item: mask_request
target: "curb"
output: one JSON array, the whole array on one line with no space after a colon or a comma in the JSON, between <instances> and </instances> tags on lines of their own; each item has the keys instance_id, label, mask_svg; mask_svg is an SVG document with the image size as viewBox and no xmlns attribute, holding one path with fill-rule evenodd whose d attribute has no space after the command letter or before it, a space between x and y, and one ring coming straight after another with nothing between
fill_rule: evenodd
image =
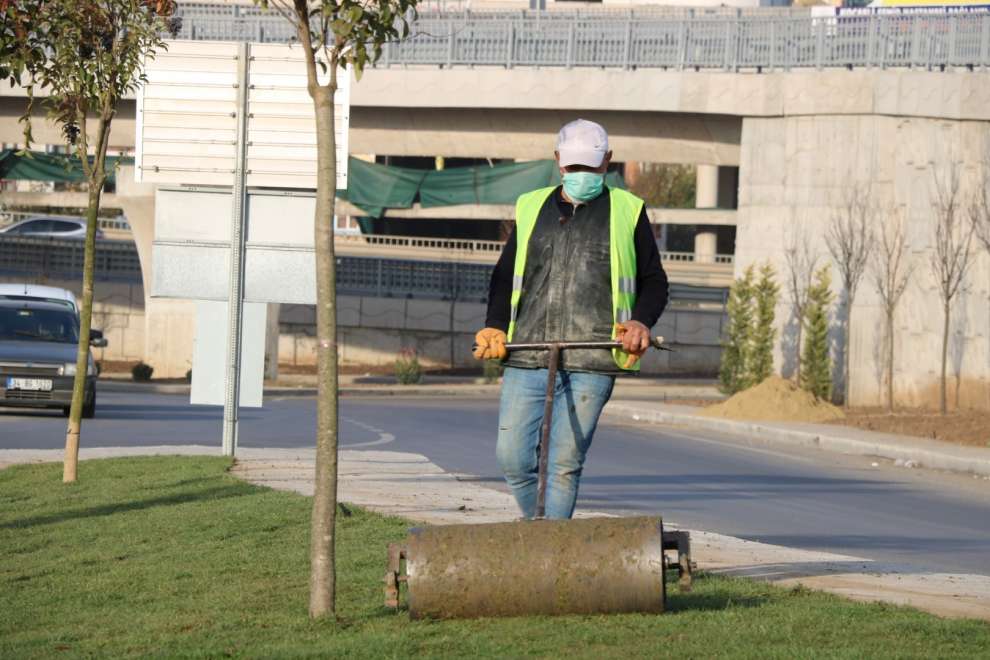
<instances>
[{"instance_id":1,"label":"curb","mask_svg":"<svg viewBox=\"0 0 990 660\"><path fill-rule=\"evenodd\" d=\"M990 476L990 452L981 449L965 447L942 448L925 439L904 437L905 444L887 441L883 434L862 431L877 437L860 439L820 432L816 429L806 430L789 429L757 422L736 421L640 407L631 404L615 403L606 406L604 413L612 417L623 416L650 424L664 424L741 436L770 445L809 447L845 454L886 458L891 460L913 461L924 467Z\"/></svg>"},{"instance_id":2,"label":"curb","mask_svg":"<svg viewBox=\"0 0 990 660\"><path fill-rule=\"evenodd\" d=\"M395 386L379 385L357 386L350 385L338 388L338 395L343 396L437 396L491 395L498 392L499 385L423 385ZM136 392L163 394L181 394L188 395L190 391L190 384L158 384L108 380L97 383L98 390L118 392ZM263 392L265 397L294 397L315 396L318 392L316 387L266 387Z\"/></svg>"},{"instance_id":3,"label":"curb","mask_svg":"<svg viewBox=\"0 0 990 660\"><path fill-rule=\"evenodd\" d=\"M129 392L159 393L172 394L183 394L189 392L190 388L189 384L167 384L139 383L130 381L111 379L98 379L96 386L98 391Z\"/></svg>"}]
</instances>

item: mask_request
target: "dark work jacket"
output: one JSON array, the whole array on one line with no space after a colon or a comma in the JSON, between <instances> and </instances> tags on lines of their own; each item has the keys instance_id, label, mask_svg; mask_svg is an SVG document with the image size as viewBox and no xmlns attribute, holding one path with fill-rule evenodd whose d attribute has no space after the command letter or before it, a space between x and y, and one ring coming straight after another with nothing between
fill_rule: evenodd
<instances>
[{"instance_id":1,"label":"dark work jacket","mask_svg":"<svg viewBox=\"0 0 990 660\"><path fill-rule=\"evenodd\" d=\"M573 207L573 215L567 216L570 204L561 204L559 189L549 196L540 211L529 242L513 342L538 342L560 340L610 340L614 323L611 284L610 222L610 200L607 190L589 203ZM560 369L611 374L623 373L608 349L570 349L562 351ZM510 366L528 368L546 368L548 358L547 351L513 351L506 362Z\"/></svg>"}]
</instances>

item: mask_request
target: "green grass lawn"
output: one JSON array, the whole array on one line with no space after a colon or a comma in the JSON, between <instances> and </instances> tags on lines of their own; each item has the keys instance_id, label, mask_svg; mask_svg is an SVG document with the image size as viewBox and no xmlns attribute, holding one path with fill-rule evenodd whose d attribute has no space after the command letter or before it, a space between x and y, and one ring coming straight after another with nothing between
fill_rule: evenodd
<instances>
[{"instance_id":1,"label":"green grass lawn","mask_svg":"<svg viewBox=\"0 0 990 660\"><path fill-rule=\"evenodd\" d=\"M668 614L417 622L382 607L382 587L387 543L404 537L407 522L358 510L340 520L338 547L339 621L314 623L307 618L309 499L246 484L226 474L229 461L218 458L154 457L83 462L78 485L63 486L58 464L19 466L0 471L0 658L95 656L308 656L376 658L420 655L440 657L533 656L584 658L615 657L986 657L990 652L990 625L980 621L943 620L908 608L848 602L831 595L801 589L787 590L745 580L702 576L689 596L672 591Z\"/></svg>"}]
</instances>

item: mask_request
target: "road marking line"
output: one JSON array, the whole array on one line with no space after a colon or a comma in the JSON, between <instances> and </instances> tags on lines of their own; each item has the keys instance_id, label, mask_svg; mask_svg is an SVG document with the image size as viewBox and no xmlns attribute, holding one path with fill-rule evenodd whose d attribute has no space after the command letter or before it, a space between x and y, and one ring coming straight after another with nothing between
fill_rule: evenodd
<instances>
[{"instance_id":1,"label":"road marking line","mask_svg":"<svg viewBox=\"0 0 990 660\"><path fill-rule=\"evenodd\" d=\"M356 443L344 445L340 445L340 449L350 449L355 448L377 446L391 443L395 440L395 436L387 433L381 433L379 439L377 440L360 443Z\"/></svg>"},{"instance_id":2,"label":"road marking line","mask_svg":"<svg viewBox=\"0 0 990 660\"><path fill-rule=\"evenodd\" d=\"M395 441L395 436L382 430L360 421L352 418L341 416L341 420L378 435L378 440L343 445L339 445L339 449L348 449L377 446L388 444Z\"/></svg>"},{"instance_id":3,"label":"road marking line","mask_svg":"<svg viewBox=\"0 0 990 660\"><path fill-rule=\"evenodd\" d=\"M795 456L770 450L744 445L735 441L729 440L719 440L694 436L681 433L664 430L664 434L692 442L699 442L717 445L721 447L730 447L758 453L805 463L815 463L813 459Z\"/></svg>"}]
</instances>

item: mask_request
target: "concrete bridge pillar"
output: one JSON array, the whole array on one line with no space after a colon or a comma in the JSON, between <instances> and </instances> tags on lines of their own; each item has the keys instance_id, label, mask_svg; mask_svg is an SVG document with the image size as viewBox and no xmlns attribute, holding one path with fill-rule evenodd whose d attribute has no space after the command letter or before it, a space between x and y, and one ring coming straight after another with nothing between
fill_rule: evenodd
<instances>
[{"instance_id":1,"label":"concrete bridge pillar","mask_svg":"<svg viewBox=\"0 0 990 660\"><path fill-rule=\"evenodd\" d=\"M696 168L696 208L702 209L717 208L719 205L719 167L716 165L698 164Z\"/></svg>"},{"instance_id":2,"label":"concrete bridge pillar","mask_svg":"<svg viewBox=\"0 0 990 660\"><path fill-rule=\"evenodd\" d=\"M195 326L195 306L193 302L152 298L152 245L154 238L155 201L153 184L134 184L133 166L122 166L117 175L118 187L117 204L124 212L131 227L141 266L144 295L145 344L143 361L153 367L155 377L182 378L191 367L193 342Z\"/></svg>"},{"instance_id":3,"label":"concrete bridge pillar","mask_svg":"<svg viewBox=\"0 0 990 660\"><path fill-rule=\"evenodd\" d=\"M696 208L703 209L717 208L719 194L719 167L715 165L706 165L698 164L696 178ZM702 225L698 227L694 242L694 258L696 263L714 263L717 246L717 235L715 227Z\"/></svg>"}]
</instances>

